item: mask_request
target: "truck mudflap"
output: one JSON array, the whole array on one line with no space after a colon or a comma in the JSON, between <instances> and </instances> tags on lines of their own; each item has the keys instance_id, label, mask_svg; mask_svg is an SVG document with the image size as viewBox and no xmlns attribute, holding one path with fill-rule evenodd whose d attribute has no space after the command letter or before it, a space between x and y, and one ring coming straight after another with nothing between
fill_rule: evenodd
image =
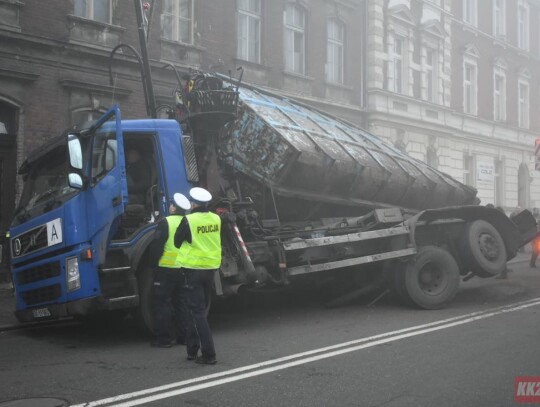
<instances>
[{"instance_id":1,"label":"truck mudflap","mask_svg":"<svg viewBox=\"0 0 540 407\"><path fill-rule=\"evenodd\" d=\"M58 304L49 304L23 310L19 310L15 312L15 316L19 322L31 322L58 319L61 318L88 315L101 311L110 311L118 309L123 309L137 306L139 301L137 296L129 296L120 298L106 299L102 297L92 297L66 303Z\"/></svg>"},{"instance_id":2,"label":"truck mudflap","mask_svg":"<svg viewBox=\"0 0 540 407\"><path fill-rule=\"evenodd\" d=\"M415 238L415 231L419 226L437 222L452 220L470 222L478 220L484 220L496 228L503 240L506 248L507 256L507 260L512 259L517 253L518 249L532 240L536 236L537 232L536 223L535 219L530 211L524 210L510 219L503 213L496 209L483 206L472 205L468 206L450 207L437 209L425 210L410 218L404 223L409 226L411 233L411 239L416 245Z\"/></svg>"}]
</instances>

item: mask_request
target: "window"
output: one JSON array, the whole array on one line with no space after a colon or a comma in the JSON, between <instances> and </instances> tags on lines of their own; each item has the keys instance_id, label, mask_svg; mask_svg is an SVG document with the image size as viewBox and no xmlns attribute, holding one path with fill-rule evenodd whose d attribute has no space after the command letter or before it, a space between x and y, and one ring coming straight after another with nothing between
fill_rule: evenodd
<instances>
[{"instance_id":1,"label":"window","mask_svg":"<svg viewBox=\"0 0 540 407\"><path fill-rule=\"evenodd\" d=\"M463 21L474 26L477 26L477 0L463 0Z\"/></svg>"},{"instance_id":2,"label":"window","mask_svg":"<svg viewBox=\"0 0 540 407\"><path fill-rule=\"evenodd\" d=\"M97 182L104 177L106 173L110 171L116 164L117 151L116 136L115 131L109 132L100 131L96 136L93 143L92 154L92 167L91 174L93 182Z\"/></svg>"},{"instance_id":3,"label":"window","mask_svg":"<svg viewBox=\"0 0 540 407\"><path fill-rule=\"evenodd\" d=\"M504 197L504 164L503 160L499 159L495 159L494 162L494 201L495 205L499 206L503 205Z\"/></svg>"},{"instance_id":4,"label":"window","mask_svg":"<svg viewBox=\"0 0 540 407\"><path fill-rule=\"evenodd\" d=\"M74 0L74 14L77 16L96 21L104 23L110 24L112 20L112 2L109 0Z\"/></svg>"},{"instance_id":5,"label":"window","mask_svg":"<svg viewBox=\"0 0 540 407\"><path fill-rule=\"evenodd\" d=\"M329 82L341 84L344 82L344 26L338 19L328 19L327 34L327 81Z\"/></svg>"},{"instance_id":6,"label":"window","mask_svg":"<svg viewBox=\"0 0 540 407\"><path fill-rule=\"evenodd\" d=\"M494 72L493 84L494 92L493 98L494 102L494 121L506 121L506 74L504 70L500 67L496 65Z\"/></svg>"},{"instance_id":7,"label":"window","mask_svg":"<svg viewBox=\"0 0 540 407\"><path fill-rule=\"evenodd\" d=\"M465 60L464 62L463 73L464 76L463 81L463 105L464 113L475 115L477 114L477 95L478 91L477 86L477 67L476 63L471 60Z\"/></svg>"},{"instance_id":8,"label":"window","mask_svg":"<svg viewBox=\"0 0 540 407\"><path fill-rule=\"evenodd\" d=\"M506 34L506 22L505 18L506 14L506 0L493 0L493 35L500 38L505 38Z\"/></svg>"},{"instance_id":9,"label":"window","mask_svg":"<svg viewBox=\"0 0 540 407\"><path fill-rule=\"evenodd\" d=\"M20 31L20 20L21 10L24 6L23 2L19 1L2 1L0 4L0 28L11 30ZM1 254L0 259L1 261Z\"/></svg>"},{"instance_id":10,"label":"window","mask_svg":"<svg viewBox=\"0 0 540 407\"><path fill-rule=\"evenodd\" d=\"M475 173L474 169L475 167L474 156L473 156L467 152L466 151L463 155L463 183L470 186L474 186L474 177Z\"/></svg>"},{"instance_id":11,"label":"window","mask_svg":"<svg viewBox=\"0 0 540 407\"><path fill-rule=\"evenodd\" d=\"M426 48L425 51L425 99L431 102L435 103L439 103L439 85L438 87L439 73L438 54L437 50L430 48Z\"/></svg>"},{"instance_id":12,"label":"window","mask_svg":"<svg viewBox=\"0 0 540 407\"><path fill-rule=\"evenodd\" d=\"M394 38L393 51L393 78L394 82L392 90L397 93L406 93L407 80L406 75L406 41L403 37L397 36Z\"/></svg>"},{"instance_id":13,"label":"window","mask_svg":"<svg viewBox=\"0 0 540 407\"><path fill-rule=\"evenodd\" d=\"M79 109L73 110L71 114L72 118L72 125L80 129L87 125L91 122L96 120L100 118L106 110L102 109L83 108Z\"/></svg>"},{"instance_id":14,"label":"window","mask_svg":"<svg viewBox=\"0 0 540 407\"><path fill-rule=\"evenodd\" d=\"M167 39L170 40L189 44L193 42L193 32L192 28L193 14L193 0L164 0L163 3L162 26L162 36Z\"/></svg>"},{"instance_id":15,"label":"window","mask_svg":"<svg viewBox=\"0 0 540 407\"><path fill-rule=\"evenodd\" d=\"M300 74L305 74L305 25L306 17L304 9L302 7L292 4L287 4L285 14L285 33L284 37L285 63L285 69L288 71Z\"/></svg>"},{"instance_id":16,"label":"window","mask_svg":"<svg viewBox=\"0 0 540 407\"><path fill-rule=\"evenodd\" d=\"M526 80L520 79L518 85L518 126L522 128L529 128L529 84Z\"/></svg>"},{"instance_id":17,"label":"window","mask_svg":"<svg viewBox=\"0 0 540 407\"><path fill-rule=\"evenodd\" d=\"M519 1L518 6L518 47L524 50L529 50L529 7L527 3L523 1Z\"/></svg>"},{"instance_id":18,"label":"window","mask_svg":"<svg viewBox=\"0 0 540 407\"><path fill-rule=\"evenodd\" d=\"M237 27L238 31L237 36L237 54L238 58L256 63L260 63L261 20L261 4L260 0L238 0L238 4Z\"/></svg>"}]
</instances>

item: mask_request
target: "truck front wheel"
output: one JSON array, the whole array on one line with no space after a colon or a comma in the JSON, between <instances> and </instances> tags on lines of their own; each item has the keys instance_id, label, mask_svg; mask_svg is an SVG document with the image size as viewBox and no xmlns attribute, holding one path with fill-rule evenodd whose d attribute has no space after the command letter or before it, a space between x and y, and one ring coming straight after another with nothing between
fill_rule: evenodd
<instances>
[{"instance_id":1,"label":"truck front wheel","mask_svg":"<svg viewBox=\"0 0 540 407\"><path fill-rule=\"evenodd\" d=\"M152 299L153 279L152 270L149 268L145 268L140 274L138 279L139 289L139 306L136 317L139 325L145 332L151 333L153 329L153 312Z\"/></svg>"},{"instance_id":2,"label":"truck front wheel","mask_svg":"<svg viewBox=\"0 0 540 407\"><path fill-rule=\"evenodd\" d=\"M395 283L400 285L399 292L401 296L410 301L413 305L423 309L440 309L453 299L458 289L460 280L459 268L455 260L451 254L445 250L435 246L426 246L420 248L414 260L411 260L404 269L396 270L396 279Z\"/></svg>"}]
</instances>

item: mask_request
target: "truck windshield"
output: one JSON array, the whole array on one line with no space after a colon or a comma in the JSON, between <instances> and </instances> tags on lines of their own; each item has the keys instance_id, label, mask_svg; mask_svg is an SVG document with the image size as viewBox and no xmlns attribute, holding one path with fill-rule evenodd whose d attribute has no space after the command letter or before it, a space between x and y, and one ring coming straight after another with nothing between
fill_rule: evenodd
<instances>
[{"instance_id":1,"label":"truck windshield","mask_svg":"<svg viewBox=\"0 0 540 407\"><path fill-rule=\"evenodd\" d=\"M46 212L58 206L68 197L78 191L68 185L69 162L67 144L60 144L55 148L46 153L28 165L23 178L24 182L23 190L19 204L15 216L14 223L21 223L26 221L31 218Z\"/></svg>"}]
</instances>

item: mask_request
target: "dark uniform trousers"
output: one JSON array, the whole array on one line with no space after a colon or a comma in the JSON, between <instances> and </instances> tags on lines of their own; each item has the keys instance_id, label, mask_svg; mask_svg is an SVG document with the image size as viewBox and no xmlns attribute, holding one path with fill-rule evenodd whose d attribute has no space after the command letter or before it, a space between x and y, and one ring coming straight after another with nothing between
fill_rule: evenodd
<instances>
[{"instance_id":1,"label":"dark uniform trousers","mask_svg":"<svg viewBox=\"0 0 540 407\"><path fill-rule=\"evenodd\" d=\"M175 339L182 343L185 339L185 330L183 322L189 319L185 305L183 296L183 288L185 284L185 279L184 274L181 269L158 267L155 272L153 290L154 326L154 333L153 342L159 344L166 344L170 343ZM171 321L174 321L174 327L171 327Z\"/></svg>"},{"instance_id":2,"label":"dark uniform trousers","mask_svg":"<svg viewBox=\"0 0 540 407\"><path fill-rule=\"evenodd\" d=\"M188 355L196 355L200 349L203 357L211 359L215 358L216 354L211 331L206 316L209 304L215 270L196 269L183 269L186 283L183 288L184 297L190 317L186 319L186 342Z\"/></svg>"}]
</instances>

